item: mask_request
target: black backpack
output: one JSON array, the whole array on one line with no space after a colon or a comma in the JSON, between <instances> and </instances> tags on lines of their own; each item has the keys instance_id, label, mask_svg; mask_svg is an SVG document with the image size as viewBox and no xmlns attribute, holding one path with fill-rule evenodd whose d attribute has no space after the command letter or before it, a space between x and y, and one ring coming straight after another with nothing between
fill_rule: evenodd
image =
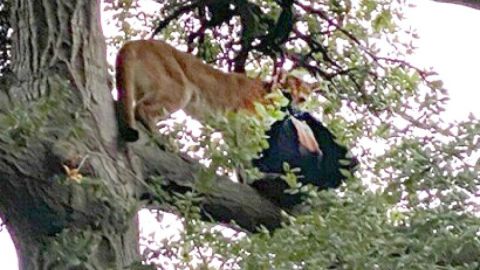
<instances>
[{"instance_id":1,"label":"black backpack","mask_svg":"<svg viewBox=\"0 0 480 270\"><path fill-rule=\"evenodd\" d=\"M279 178L278 174L284 173L283 168L283 163L286 162L290 164L290 168L300 168L298 175L298 181L304 184L311 184L322 189L338 187L346 177L339 171L343 168L352 172L359 161L354 158L347 157L348 149L344 146L339 144L335 141L335 137L325 126L308 112L299 111L295 111L289 108L289 112L284 119L275 122L267 133L268 139L269 147L263 151L258 159L253 160L253 165L266 174L266 178L253 182L252 186L258 190L262 194L282 207L291 207L301 202L301 194L288 194L284 192L288 187L287 183L283 180ZM299 143L298 136L294 125L292 122L292 117L304 122L309 126L318 144L322 154L320 155L305 151Z\"/></svg>"}]
</instances>

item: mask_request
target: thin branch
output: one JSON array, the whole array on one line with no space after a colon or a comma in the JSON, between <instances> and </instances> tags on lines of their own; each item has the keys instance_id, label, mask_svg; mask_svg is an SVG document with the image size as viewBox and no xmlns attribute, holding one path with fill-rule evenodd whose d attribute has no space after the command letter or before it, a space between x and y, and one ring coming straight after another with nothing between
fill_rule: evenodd
<instances>
[{"instance_id":1,"label":"thin branch","mask_svg":"<svg viewBox=\"0 0 480 270\"><path fill-rule=\"evenodd\" d=\"M172 20L176 19L181 15L190 11L199 6L199 0L188 5L182 6L181 6L170 15L160 22L156 29L155 29L151 35L151 38L153 38L169 24Z\"/></svg>"},{"instance_id":2,"label":"thin branch","mask_svg":"<svg viewBox=\"0 0 480 270\"><path fill-rule=\"evenodd\" d=\"M328 52L326 48L321 44L320 43L313 39L313 35L307 35L303 33L302 33L297 29L296 28L292 31L295 33L295 37L301 39L307 43L310 47L312 51L310 54L314 52L320 52L322 55L323 59L330 63L335 67L341 69L341 68L337 62L332 60L328 54Z\"/></svg>"},{"instance_id":3,"label":"thin branch","mask_svg":"<svg viewBox=\"0 0 480 270\"><path fill-rule=\"evenodd\" d=\"M460 5L475 9L480 10L480 1L476 0L433 0L433 1L441 3L446 3L451 4Z\"/></svg>"},{"instance_id":4,"label":"thin branch","mask_svg":"<svg viewBox=\"0 0 480 270\"><path fill-rule=\"evenodd\" d=\"M449 137L454 137L454 135L451 131L447 129L443 129L437 126L431 126L421 122L415 118L409 115L405 112L399 111L395 111L394 113L403 118L415 126L421 129L427 130L431 130L432 129L436 132L442 135Z\"/></svg>"},{"instance_id":5,"label":"thin branch","mask_svg":"<svg viewBox=\"0 0 480 270\"><path fill-rule=\"evenodd\" d=\"M300 1L295 1L295 4L301 8L305 11L309 13L315 14L325 20L331 25L333 26L339 31L347 37L353 42L365 53L374 61L378 63L381 61L383 61L400 64L403 67L407 67L416 71L422 78L422 79L426 80L428 76L433 75L433 74L420 69L407 62L403 60L384 57L377 56L365 47L360 40L357 39L353 34L348 31L344 29L333 20L322 10L316 9L311 6L306 5L299 2Z\"/></svg>"}]
</instances>

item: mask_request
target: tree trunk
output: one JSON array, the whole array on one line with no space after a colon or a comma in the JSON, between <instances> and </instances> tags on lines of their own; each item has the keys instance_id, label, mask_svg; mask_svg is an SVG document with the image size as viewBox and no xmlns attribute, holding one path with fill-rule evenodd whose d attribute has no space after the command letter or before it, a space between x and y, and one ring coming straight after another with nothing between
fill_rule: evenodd
<instances>
[{"instance_id":1,"label":"tree trunk","mask_svg":"<svg viewBox=\"0 0 480 270\"><path fill-rule=\"evenodd\" d=\"M115 121L111 95L107 86L107 70L104 38L101 31L99 1L86 0L12 0L12 65L13 79L7 93L9 100L8 114L0 115L1 134L0 139L0 209L16 245L21 269L121 269L140 259L137 245L138 231L136 219L137 205L136 195L138 191L136 182L130 181L133 171L124 152L117 150ZM81 164L80 175L72 172Z\"/></svg>"},{"instance_id":2,"label":"tree trunk","mask_svg":"<svg viewBox=\"0 0 480 270\"><path fill-rule=\"evenodd\" d=\"M140 198L151 189L145 180L161 175L163 187L171 191L183 191L194 187L195 176L199 166L197 162L166 151L147 143L142 131L142 141L127 146L118 142L113 102L107 82L107 68L104 39L100 24L99 0L11 0L12 4L12 62L8 85L0 90L0 218L4 220L16 246L21 269L124 269L139 261L137 210L142 206ZM271 229L278 227L281 220L280 209L247 185L235 183L224 177L218 177L213 182L212 191L206 194L202 206L206 218L224 222L233 221L251 232L261 225Z\"/></svg>"}]
</instances>

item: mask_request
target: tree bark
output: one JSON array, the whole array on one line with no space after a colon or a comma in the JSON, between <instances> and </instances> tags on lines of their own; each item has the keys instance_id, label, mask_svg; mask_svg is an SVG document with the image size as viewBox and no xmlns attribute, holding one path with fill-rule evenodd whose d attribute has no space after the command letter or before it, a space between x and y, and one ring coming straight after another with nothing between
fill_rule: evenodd
<instances>
[{"instance_id":1,"label":"tree bark","mask_svg":"<svg viewBox=\"0 0 480 270\"><path fill-rule=\"evenodd\" d=\"M104 38L101 31L99 1L83 0L14 0L12 7L12 66L13 80L7 92L9 104L0 111L9 111L0 116L2 133L0 137L0 208L17 249L21 269L121 269L140 259L137 245L138 231L136 219L138 190L136 182L130 181L133 170L125 154L116 148L116 132L111 95L107 86L107 70ZM68 170L77 168L83 162L80 172L83 176L80 184L74 181L75 175L67 175Z\"/></svg>"},{"instance_id":2,"label":"tree bark","mask_svg":"<svg viewBox=\"0 0 480 270\"><path fill-rule=\"evenodd\" d=\"M107 81L107 68L104 38L101 31L99 1L91 0L12 0L12 75L8 83L9 87L1 90L0 115L0 214L12 236L19 256L20 269L124 269L139 261L137 211L142 205L141 196L151 190L146 180L159 175L166 190L176 191L194 188L195 174L200 165L195 161L148 144L142 132L142 141L127 146L118 142L114 108ZM206 193L202 205L204 217L223 222L233 221L251 232L261 225L271 229L278 227L281 220L280 209L247 185L235 183L224 177L217 177L213 182L211 191Z\"/></svg>"}]
</instances>

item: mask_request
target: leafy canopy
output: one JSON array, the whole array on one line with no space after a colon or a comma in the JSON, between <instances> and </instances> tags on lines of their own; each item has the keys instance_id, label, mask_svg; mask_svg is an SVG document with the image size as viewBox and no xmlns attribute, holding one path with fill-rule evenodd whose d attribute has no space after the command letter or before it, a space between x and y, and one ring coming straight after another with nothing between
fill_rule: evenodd
<instances>
[{"instance_id":1,"label":"leafy canopy","mask_svg":"<svg viewBox=\"0 0 480 270\"><path fill-rule=\"evenodd\" d=\"M352 146L362 165L354 178L338 191L318 191L310 187L301 188L310 195L306 211L295 217L287 215L285 225L273 233L266 232L232 239L200 222L194 195L183 197L179 207L183 212L184 229L179 237L167 238L161 247L145 246L145 258L152 263L161 259L178 268L197 266L201 269L215 268L268 269L477 269L480 263L479 199L480 173L480 121L473 116L461 122L446 123L441 120L449 96L432 70L415 67L408 62L408 54L414 50L415 33L401 29L397 25L406 4L404 0L250 0L191 0L159 1L105 0L105 12L111 25L120 31L108 37L110 44L117 47L125 40L146 37L155 28L156 38L165 39L203 58L207 62L227 71L242 71L268 78L281 68L293 69L319 85L320 89L305 106L319 115L340 141ZM253 154L234 144L236 131L226 135L227 149L207 146L213 141L207 132L200 145L214 162L213 171L245 163ZM260 132L250 131L256 139L262 137ZM262 139L253 140L261 145ZM259 147L249 146L252 151Z\"/></svg>"}]
</instances>

